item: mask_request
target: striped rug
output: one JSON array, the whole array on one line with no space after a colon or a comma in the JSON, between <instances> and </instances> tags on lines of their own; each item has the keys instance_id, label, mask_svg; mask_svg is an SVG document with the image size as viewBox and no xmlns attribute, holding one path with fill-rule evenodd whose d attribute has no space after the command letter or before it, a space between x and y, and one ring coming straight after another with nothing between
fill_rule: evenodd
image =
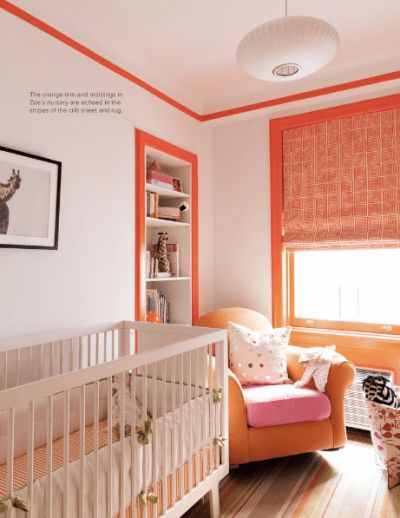
<instances>
[{"instance_id":1,"label":"striped rug","mask_svg":"<svg viewBox=\"0 0 400 518\"><path fill-rule=\"evenodd\" d=\"M344 518L400 518L400 485L389 492L385 476L375 463L374 452L367 434L351 432L347 446L339 451L317 452L245 465L233 471L229 475L220 485L221 505L221 518ZM208 502L200 502L190 512L186 513L185 518L209 517Z\"/></svg>"}]
</instances>

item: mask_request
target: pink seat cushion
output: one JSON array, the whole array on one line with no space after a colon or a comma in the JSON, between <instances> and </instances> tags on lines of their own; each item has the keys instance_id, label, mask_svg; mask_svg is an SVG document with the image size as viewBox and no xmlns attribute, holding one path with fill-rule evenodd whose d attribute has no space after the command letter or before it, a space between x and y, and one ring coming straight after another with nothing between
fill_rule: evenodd
<instances>
[{"instance_id":1,"label":"pink seat cushion","mask_svg":"<svg viewBox=\"0 0 400 518\"><path fill-rule=\"evenodd\" d=\"M247 407L247 418L249 426L256 427L262 427L302 422L309 421L318 421L323 420L329 417L331 412L331 407L329 398L324 394L316 390L304 388L298 388L291 384L283 385L255 385L243 387L244 396Z\"/></svg>"}]
</instances>

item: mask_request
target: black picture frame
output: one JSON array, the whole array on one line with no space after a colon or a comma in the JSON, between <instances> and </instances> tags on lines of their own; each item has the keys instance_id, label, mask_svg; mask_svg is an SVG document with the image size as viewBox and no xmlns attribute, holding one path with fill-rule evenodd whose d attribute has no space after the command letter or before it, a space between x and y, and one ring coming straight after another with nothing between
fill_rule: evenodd
<instances>
[{"instance_id":1,"label":"black picture frame","mask_svg":"<svg viewBox=\"0 0 400 518\"><path fill-rule=\"evenodd\" d=\"M58 250L61 185L62 162L48 158L0 146L0 248L40 249L47 250ZM40 196L45 200L48 190L47 205L40 203ZM17 200L11 204L13 197ZM39 181L35 182L35 175ZM17 219L19 225L14 224Z\"/></svg>"}]
</instances>

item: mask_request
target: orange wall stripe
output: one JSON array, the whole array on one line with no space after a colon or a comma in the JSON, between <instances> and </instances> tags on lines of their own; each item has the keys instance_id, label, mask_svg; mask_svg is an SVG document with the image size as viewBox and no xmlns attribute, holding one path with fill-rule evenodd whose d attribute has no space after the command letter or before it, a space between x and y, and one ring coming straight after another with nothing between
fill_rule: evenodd
<instances>
[{"instance_id":1,"label":"orange wall stripe","mask_svg":"<svg viewBox=\"0 0 400 518\"><path fill-rule=\"evenodd\" d=\"M144 81L137 76L110 61L56 29L24 10L5 0L0 0L0 7L6 11L44 32L96 62L147 91L167 103L184 113L199 121L202 121L202 116L179 102L170 97L148 83Z\"/></svg>"},{"instance_id":2,"label":"orange wall stripe","mask_svg":"<svg viewBox=\"0 0 400 518\"><path fill-rule=\"evenodd\" d=\"M196 120L200 122L204 122L262 109L287 103L330 94L338 92L398 79L400 78L400 71L395 71L388 73L312 90L233 108L202 115L170 97L132 73L115 64L29 13L6 0L0 0L0 8L6 11L44 32L108 69L138 86Z\"/></svg>"},{"instance_id":3,"label":"orange wall stripe","mask_svg":"<svg viewBox=\"0 0 400 518\"><path fill-rule=\"evenodd\" d=\"M135 211L136 221L135 252L136 256L135 267L135 280L136 284L135 295L135 320L145 321L145 305L146 285L143 273L145 269L145 252L146 248L145 237L145 171L146 167L145 156L145 148L150 147L190 163L191 167L191 184L192 188L191 201L192 225L191 229L192 233L192 322L197 322L199 315L199 277L198 268L199 264L198 241L198 162L197 155L176 146L136 128L135 134L136 168L136 198Z\"/></svg>"},{"instance_id":4,"label":"orange wall stripe","mask_svg":"<svg viewBox=\"0 0 400 518\"><path fill-rule=\"evenodd\" d=\"M400 78L400 70L388 73L361 79L308 91L290 95L283 97L264 101L243 106L207 114L202 117L202 121L207 121L239 114L247 112L287 103L325 95L378 83L394 80Z\"/></svg>"}]
</instances>

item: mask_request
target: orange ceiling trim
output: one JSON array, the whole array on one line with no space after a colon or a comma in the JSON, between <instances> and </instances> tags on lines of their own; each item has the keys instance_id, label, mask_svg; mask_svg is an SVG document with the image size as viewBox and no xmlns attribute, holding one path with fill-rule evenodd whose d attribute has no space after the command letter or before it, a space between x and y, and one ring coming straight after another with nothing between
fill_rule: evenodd
<instances>
[{"instance_id":1,"label":"orange ceiling trim","mask_svg":"<svg viewBox=\"0 0 400 518\"><path fill-rule=\"evenodd\" d=\"M184 113L199 121L202 121L202 116L179 102L170 97L148 83L126 70L110 61L61 32L24 10L5 0L0 0L0 7L6 11L44 32L96 62L147 91L167 103Z\"/></svg>"},{"instance_id":2,"label":"orange ceiling trim","mask_svg":"<svg viewBox=\"0 0 400 518\"><path fill-rule=\"evenodd\" d=\"M287 103L316 97L370 85L393 80L400 79L400 71L395 71L379 75L321 88L298 93L278 98L272 99L202 115L182 104L133 74L105 58L36 17L6 0L0 0L0 8L17 17L51 36L82 54L143 89L196 120L200 122L204 122L262 109Z\"/></svg>"},{"instance_id":3,"label":"orange ceiling trim","mask_svg":"<svg viewBox=\"0 0 400 518\"><path fill-rule=\"evenodd\" d=\"M370 77L321 88L290 95L283 97L264 101L243 106L224 110L207 114L202 117L202 121L207 121L257 110L286 103L320 96L347 90L392 80L399 79L400 77L400 70L392 72Z\"/></svg>"}]
</instances>

